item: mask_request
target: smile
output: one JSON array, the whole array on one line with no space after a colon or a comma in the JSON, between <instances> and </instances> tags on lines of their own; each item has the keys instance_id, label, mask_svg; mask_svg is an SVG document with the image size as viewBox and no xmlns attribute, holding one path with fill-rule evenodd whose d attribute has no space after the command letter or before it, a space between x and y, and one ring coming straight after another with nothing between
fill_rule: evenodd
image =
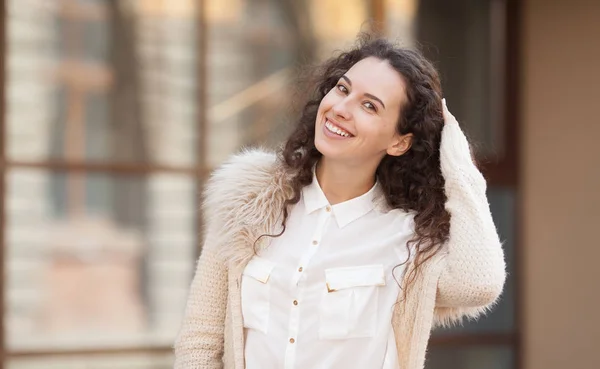
<instances>
[{"instance_id":1,"label":"smile","mask_svg":"<svg viewBox=\"0 0 600 369\"><path fill-rule=\"evenodd\" d=\"M330 121L326 119L325 124L326 129L330 132L334 134L338 135L342 137L352 137L353 135L330 122Z\"/></svg>"}]
</instances>

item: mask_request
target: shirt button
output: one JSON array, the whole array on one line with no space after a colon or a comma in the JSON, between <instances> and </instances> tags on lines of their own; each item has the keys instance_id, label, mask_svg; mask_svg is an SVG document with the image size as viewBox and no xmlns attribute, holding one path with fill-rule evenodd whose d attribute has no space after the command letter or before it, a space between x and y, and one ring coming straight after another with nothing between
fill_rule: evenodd
<instances>
[{"instance_id":1,"label":"shirt button","mask_svg":"<svg viewBox=\"0 0 600 369\"><path fill-rule=\"evenodd\" d=\"M302 266L301 268L300 266L298 269L298 272L302 272L303 270Z\"/></svg>"},{"instance_id":2,"label":"shirt button","mask_svg":"<svg viewBox=\"0 0 600 369\"><path fill-rule=\"evenodd\" d=\"M329 206L330 205L326 206L326 211L329 212L331 211L331 207Z\"/></svg>"},{"instance_id":3,"label":"shirt button","mask_svg":"<svg viewBox=\"0 0 600 369\"><path fill-rule=\"evenodd\" d=\"M294 342L295 344L295 339L294 338L290 338L289 342L293 344Z\"/></svg>"},{"instance_id":4,"label":"shirt button","mask_svg":"<svg viewBox=\"0 0 600 369\"><path fill-rule=\"evenodd\" d=\"M317 245L318 243L318 241L317 240L313 240L312 243L313 245Z\"/></svg>"},{"instance_id":5,"label":"shirt button","mask_svg":"<svg viewBox=\"0 0 600 369\"><path fill-rule=\"evenodd\" d=\"M298 301L296 299L295 301L294 299L293 304L297 306L298 305Z\"/></svg>"}]
</instances>

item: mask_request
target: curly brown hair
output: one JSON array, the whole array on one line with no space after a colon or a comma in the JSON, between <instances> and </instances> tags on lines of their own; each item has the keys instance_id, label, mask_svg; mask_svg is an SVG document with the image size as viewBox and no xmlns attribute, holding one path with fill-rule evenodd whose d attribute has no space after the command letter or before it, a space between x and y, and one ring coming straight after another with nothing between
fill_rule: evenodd
<instances>
[{"instance_id":1,"label":"curly brown hair","mask_svg":"<svg viewBox=\"0 0 600 369\"><path fill-rule=\"evenodd\" d=\"M450 214L445 210L444 180L440 168L440 146L442 129L444 125L441 84L438 73L432 64L419 52L413 49L400 47L385 39L366 34L359 36L357 46L325 62L316 75L316 87L302 111L293 131L279 153L279 159L291 177L292 196L286 200L283 211L282 231L278 236L284 232L289 206L300 202L302 188L310 184L313 178L313 168L322 155L315 146L315 122L320 102L329 91L335 87L341 77L355 64L364 58L373 57L387 61L404 79L406 86L406 101L401 109L396 131L402 135L413 133L412 147L401 156L385 155L375 172L385 196L389 208L415 212L415 234L407 246L410 254L412 244L416 253L413 274L409 281L415 277L420 265L434 255L448 238Z\"/></svg>"}]
</instances>

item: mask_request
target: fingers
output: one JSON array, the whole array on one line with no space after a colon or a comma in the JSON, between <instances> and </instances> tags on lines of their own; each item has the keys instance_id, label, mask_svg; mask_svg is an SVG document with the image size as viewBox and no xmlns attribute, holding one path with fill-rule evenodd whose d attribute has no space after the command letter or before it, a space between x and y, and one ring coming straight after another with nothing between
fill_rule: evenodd
<instances>
[{"instance_id":1,"label":"fingers","mask_svg":"<svg viewBox=\"0 0 600 369\"><path fill-rule=\"evenodd\" d=\"M443 111L443 115L445 124L454 123L458 123L456 119L448 109L445 98L442 99Z\"/></svg>"},{"instance_id":2,"label":"fingers","mask_svg":"<svg viewBox=\"0 0 600 369\"><path fill-rule=\"evenodd\" d=\"M443 110L444 120L445 118L446 122L451 114L448 109L447 106L446 99L444 98L442 100Z\"/></svg>"}]
</instances>

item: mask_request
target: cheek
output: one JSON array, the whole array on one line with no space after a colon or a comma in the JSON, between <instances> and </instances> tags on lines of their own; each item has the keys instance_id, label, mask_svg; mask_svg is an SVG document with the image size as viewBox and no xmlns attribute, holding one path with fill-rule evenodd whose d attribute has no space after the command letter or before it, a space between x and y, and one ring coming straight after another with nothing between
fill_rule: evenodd
<instances>
[{"instance_id":1,"label":"cheek","mask_svg":"<svg viewBox=\"0 0 600 369\"><path fill-rule=\"evenodd\" d=\"M324 112L330 110L337 100L337 96L333 90L332 89L329 93L324 96L320 103L319 108L319 112L323 113Z\"/></svg>"},{"instance_id":2,"label":"cheek","mask_svg":"<svg viewBox=\"0 0 600 369\"><path fill-rule=\"evenodd\" d=\"M357 130L359 134L375 144L380 145L386 145L395 132L395 128L393 125L385 123L379 119L371 116L361 119L359 124L357 124Z\"/></svg>"}]
</instances>

